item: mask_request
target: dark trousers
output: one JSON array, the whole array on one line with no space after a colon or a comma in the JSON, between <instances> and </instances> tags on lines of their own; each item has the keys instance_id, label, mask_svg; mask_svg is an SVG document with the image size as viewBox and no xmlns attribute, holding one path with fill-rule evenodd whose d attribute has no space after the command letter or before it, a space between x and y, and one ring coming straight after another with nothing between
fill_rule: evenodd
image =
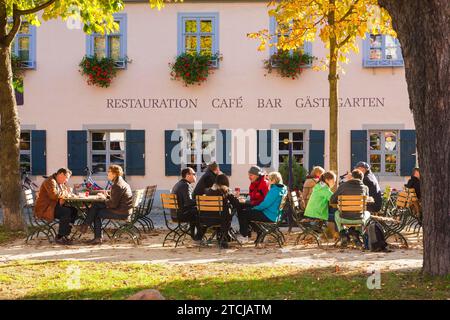
<instances>
[{"instance_id":1,"label":"dark trousers","mask_svg":"<svg viewBox=\"0 0 450 320\"><path fill-rule=\"evenodd\" d=\"M58 202L55 208L55 218L59 220L59 224L58 237L68 236L70 235L72 226L71 226L75 221L77 217L77 209L73 207L63 206L61 206Z\"/></svg>"},{"instance_id":2,"label":"dark trousers","mask_svg":"<svg viewBox=\"0 0 450 320\"><path fill-rule=\"evenodd\" d=\"M85 220L84 224L89 225L94 224L94 235L96 239L102 238L102 219L106 219L125 220L128 218L128 214L122 214L114 212L110 209L106 208L106 205L102 203L95 203L88 211L87 217Z\"/></svg>"},{"instance_id":3,"label":"dark trousers","mask_svg":"<svg viewBox=\"0 0 450 320\"><path fill-rule=\"evenodd\" d=\"M259 211L254 209L251 209L247 210L242 210L242 211L238 213L238 217L240 228L240 234L245 237L249 236L249 225L251 221L269 222L273 222L261 211Z\"/></svg>"},{"instance_id":4,"label":"dark trousers","mask_svg":"<svg viewBox=\"0 0 450 320\"><path fill-rule=\"evenodd\" d=\"M198 212L196 208L197 207L190 207L188 208L184 208L183 213L179 214L178 218L179 222L185 223L189 223L190 229L190 234L193 240L201 240L203 236L200 231L200 228L198 224Z\"/></svg>"},{"instance_id":5,"label":"dark trousers","mask_svg":"<svg viewBox=\"0 0 450 320\"><path fill-rule=\"evenodd\" d=\"M221 214L217 212L206 212L201 215L199 219L199 228L196 236L200 241L206 232L208 226L219 225L221 226L217 237L219 240L223 234L224 236L224 242L226 242L226 236L231 226L232 215L225 213Z\"/></svg>"}]
</instances>

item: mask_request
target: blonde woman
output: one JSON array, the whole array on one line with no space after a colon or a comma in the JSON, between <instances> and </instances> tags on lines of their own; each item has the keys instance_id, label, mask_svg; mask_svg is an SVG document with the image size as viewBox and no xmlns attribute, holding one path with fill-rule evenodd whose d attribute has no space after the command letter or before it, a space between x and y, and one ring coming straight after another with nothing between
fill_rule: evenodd
<instances>
[{"instance_id":1,"label":"blonde woman","mask_svg":"<svg viewBox=\"0 0 450 320\"><path fill-rule=\"evenodd\" d=\"M93 205L89 210L85 222L81 225L76 227L79 232L83 233L87 232L89 225L94 224L94 239L89 243L94 244L102 244L102 219L111 219L126 220L132 209L132 193L131 188L127 182L123 178L123 169L117 165L111 165L108 170L108 178L112 183L110 195L100 194L105 199L105 203Z\"/></svg>"},{"instance_id":2,"label":"blonde woman","mask_svg":"<svg viewBox=\"0 0 450 320\"><path fill-rule=\"evenodd\" d=\"M318 183L321 176L325 171L322 167L318 166L314 166L309 176L306 180L303 186L303 190L302 195L304 202L305 209L306 207L316 184Z\"/></svg>"},{"instance_id":3,"label":"blonde woman","mask_svg":"<svg viewBox=\"0 0 450 320\"><path fill-rule=\"evenodd\" d=\"M242 243L248 242L249 226L250 221L277 222L281 215L280 206L282 199L287 193L287 188L283 183L281 174L278 172L271 172L268 176L270 187L269 191L263 201L258 205L253 207L249 210L242 211L238 216L240 227L240 236L238 236L238 240Z\"/></svg>"}]
</instances>

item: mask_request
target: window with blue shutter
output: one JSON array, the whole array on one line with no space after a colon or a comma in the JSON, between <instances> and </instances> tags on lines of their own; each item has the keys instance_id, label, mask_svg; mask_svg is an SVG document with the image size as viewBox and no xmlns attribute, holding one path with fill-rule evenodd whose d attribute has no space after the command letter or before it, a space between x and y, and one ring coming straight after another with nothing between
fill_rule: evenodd
<instances>
[{"instance_id":1,"label":"window with blue shutter","mask_svg":"<svg viewBox=\"0 0 450 320\"><path fill-rule=\"evenodd\" d=\"M87 143L87 136L88 132L84 130L78 130L74 131L67 131L68 141L68 155L68 167L72 172L73 176L83 176L86 174L85 169L87 166L87 152L88 148Z\"/></svg>"},{"instance_id":2,"label":"window with blue shutter","mask_svg":"<svg viewBox=\"0 0 450 320\"><path fill-rule=\"evenodd\" d=\"M219 13L182 13L178 13L178 55L185 53L195 53L208 55L212 56L219 53ZM213 66L218 67L218 61L216 58L213 62Z\"/></svg>"},{"instance_id":3,"label":"window with blue shutter","mask_svg":"<svg viewBox=\"0 0 450 320\"><path fill-rule=\"evenodd\" d=\"M145 130L128 130L124 133L126 133L126 175L145 175Z\"/></svg>"},{"instance_id":4,"label":"window with blue shutter","mask_svg":"<svg viewBox=\"0 0 450 320\"><path fill-rule=\"evenodd\" d=\"M11 53L20 59L22 64L22 68L27 69L36 69L36 26L32 25L25 21L23 21L19 30L16 36L11 45Z\"/></svg>"},{"instance_id":5,"label":"window with blue shutter","mask_svg":"<svg viewBox=\"0 0 450 320\"><path fill-rule=\"evenodd\" d=\"M228 176L232 176L232 158L231 154L232 150L232 134L231 130L218 130L217 133L217 146L216 144L217 152L216 154L217 158L216 160L219 165L222 172Z\"/></svg>"},{"instance_id":6,"label":"window with blue shutter","mask_svg":"<svg viewBox=\"0 0 450 320\"><path fill-rule=\"evenodd\" d=\"M400 133L400 176L407 176L411 175L413 169L416 165L416 130L401 130Z\"/></svg>"},{"instance_id":7,"label":"window with blue shutter","mask_svg":"<svg viewBox=\"0 0 450 320\"><path fill-rule=\"evenodd\" d=\"M260 167L271 167L272 163L272 130L257 130L257 165Z\"/></svg>"},{"instance_id":8,"label":"window with blue shutter","mask_svg":"<svg viewBox=\"0 0 450 320\"><path fill-rule=\"evenodd\" d=\"M389 35L377 34L366 34L366 39L363 40L363 67L403 67L404 63L403 59L400 45L399 40Z\"/></svg>"},{"instance_id":9,"label":"window with blue shutter","mask_svg":"<svg viewBox=\"0 0 450 320\"><path fill-rule=\"evenodd\" d=\"M106 57L114 60L116 68L125 69L127 62L127 16L124 12L119 14L114 14L114 20L119 26L119 30L111 33L107 33L103 34L95 33L86 36L86 55L91 56L97 56L98 58L102 58Z\"/></svg>"},{"instance_id":10,"label":"window with blue shutter","mask_svg":"<svg viewBox=\"0 0 450 320\"><path fill-rule=\"evenodd\" d=\"M272 35L270 42L274 46L270 46L270 57L278 51L276 44L278 43L278 39L280 35L277 29L278 25L275 17L274 16L270 16L269 26L269 30L271 37ZM302 49L303 53L307 54L311 56L312 56L312 43L310 42L305 42ZM312 66L312 62L310 63L305 65L305 67L310 67ZM294 51L290 50L291 54ZM284 35L287 36L289 35Z\"/></svg>"},{"instance_id":11,"label":"window with blue shutter","mask_svg":"<svg viewBox=\"0 0 450 320\"><path fill-rule=\"evenodd\" d=\"M181 173L181 148L180 143L182 139L181 130L165 130L165 176L179 176Z\"/></svg>"},{"instance_id":12,"label":"window with blue shutter","mask_svg":"<svg viewBox=\"0 0 450 320\"><path fill-rule=\"evenodd\" d=\"M373 172L383 176L390 175L399 175L399 134L398 130L369 130L368 134L369 138L368 141L369 145L368 152L369 163Z\"/></svg>"},{"instance_id":13,"label":"window with blue shutter","mask_svg":"<svg viewBox=\"0 0 450 320\"><path fill-rule=\"evenodd\" d=\"M351 130L351 168L349 169L353 169L358 162L361 161L367 162L367 130Z\"/></svg>"},{"instance_id":14,"label":"window with blue shutter","mask_svg":"<svg viewBox=\"0 0 450 320\"><path fill-rule=\"evenodd\" d=\"M315 166L319 166L324 167L325 142L325 130L309 130L309 164L310 170Z\"/></svg>"},{"instance_id":15,"label":"window with blue shutter","mask_svg":"<svg viewBox=\"0 0 450 320\"><path fill-rule=\"evenodd\" d=\"M47 175L46 158L46 130L32 130L31 133L31 175Z\"/></svg>"}]
</instances>

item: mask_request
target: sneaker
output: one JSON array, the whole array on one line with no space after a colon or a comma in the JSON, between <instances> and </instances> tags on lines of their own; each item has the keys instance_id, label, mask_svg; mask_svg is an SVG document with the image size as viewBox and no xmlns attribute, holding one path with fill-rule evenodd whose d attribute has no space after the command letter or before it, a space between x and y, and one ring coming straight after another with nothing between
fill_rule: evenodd
<instances>
[{"instance_id":1,"label":"sneaker","mask_svg":"<svg viewBox=\"0 0 450 320\"><path fill-rule=\"evenodd\" d=\"M236 239L242 244L244 244L249 242L249 238L247 237L245 237L241 235L237 235Z\"/></svg>"}]
</instances>

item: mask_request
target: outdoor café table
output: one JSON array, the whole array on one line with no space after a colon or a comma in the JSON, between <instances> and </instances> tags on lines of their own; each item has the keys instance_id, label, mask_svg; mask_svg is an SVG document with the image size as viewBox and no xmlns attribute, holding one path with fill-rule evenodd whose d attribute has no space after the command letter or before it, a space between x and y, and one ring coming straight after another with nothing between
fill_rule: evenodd
<instances>
[{"instance_id":1,"label":"outdoor caf\u00e9 table","mask_svg":"<svg viewBox=\"0 0 450 320\"><path fill-rule=\"evenodd\" d=\"M101 198L95 195L86 197L84 196L72 195L74 196L69 196L63 197L63 199L67 205L71 206L77 209L79 217L77 218L83 222L86 219L89 208L95 203L101 203L105 202L106 198Z\"/></svg>"}]
</instances>

